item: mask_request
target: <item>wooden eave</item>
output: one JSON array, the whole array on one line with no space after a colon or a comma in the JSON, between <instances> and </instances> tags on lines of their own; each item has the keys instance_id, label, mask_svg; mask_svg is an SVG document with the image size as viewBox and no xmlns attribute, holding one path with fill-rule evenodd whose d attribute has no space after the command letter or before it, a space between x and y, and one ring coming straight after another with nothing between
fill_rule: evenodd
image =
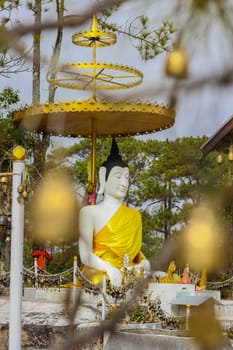
<instances>
[{"instance_id":1,"label":"wooden eave","mask_svg":"<svg viewBox=\"0 0 233 350\"><path fill-rule=\"evenodd\" d=\"M203 154L202 158L206 157L210 152L215 150L219 152L223 152L227 153L232 142L233 145L233 114L222 127L212 136L201 146L201 150Z\"/></svg>"}]
</instances>

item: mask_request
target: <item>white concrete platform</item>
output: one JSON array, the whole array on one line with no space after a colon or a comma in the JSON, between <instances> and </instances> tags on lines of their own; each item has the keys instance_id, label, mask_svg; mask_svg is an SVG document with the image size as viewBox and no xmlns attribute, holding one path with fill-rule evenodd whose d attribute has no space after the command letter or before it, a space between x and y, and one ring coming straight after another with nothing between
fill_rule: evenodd
<instances>
[{"instance_id":1,"label":"white concrete platform","mask_svg":"<svg viewBox=\"0 0 233 350\"><path fill-rule=\"evenodd\" d=\"M29 300L23 299L22 304L22 324L25 325L29 324L32 325L62 326L69 325L69 319L66 313L64 304L61 300L60 302L56 301L55 302L42 300ZM93 310L94 306L93 304L91 309L90 305L82 304L79 309L75 318L75 324L78 324L90 322L95 322L98 310ZM9 297L0 297L0 325L5 325L9 323Z\"/></svg>"}]
</instances>

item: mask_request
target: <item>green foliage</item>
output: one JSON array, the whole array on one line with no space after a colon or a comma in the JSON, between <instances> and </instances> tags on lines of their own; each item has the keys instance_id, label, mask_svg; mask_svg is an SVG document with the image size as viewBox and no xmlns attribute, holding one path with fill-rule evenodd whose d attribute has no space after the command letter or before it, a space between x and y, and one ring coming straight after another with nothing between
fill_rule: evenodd
<instances>
[{"instance_id":1,"label":"green foliage","mask_svg":"<svg viewBox=\"0 0 233 350\"><path fill-rule=\"evenodd\" d=\"M164 242L163 236L160 235L156 229L156 223L157 225L156 219L155 217L151 215L146 211L142 211L143 232L143 239L142 250L144 254L147 258L154 257L156 256L163 246L163 242Z\"/></svg>"},{"instance_id":2,"label":"green foliage","mask_svg":"<svg viewBox=\"0 0 233 350\"><path fill-rule=\"evenodd\" d=\"M128 36L131 43L138 51L143 61L146 61L152 59L161 53L170 51L171 41L171 36L175 33L175 29L172 22L167 21L163 21L161 27L154 29L151 25L148 17L144 16L138 16L128 25L126 29L122 29L122 27L114 23L109 23L108 21L112 14L112 12L118 10L119 6L118 6L113 9L105 10L102 18L98 20L99 23L103 30L111 31L117 34Z\"/></svg>"},{"instance_id":3,"label":"green foliage","mask_svg":"<svg viewBox=\"0 0 233 350\"><path fill-rule=\"evenodd\" d=\"M108 8L104 9L103 14L104 17L107 18L111 16L113 12L118 10L120 8L120 4L116 5L115 5L110 8Z\"/></svg>"},{"instance_id":4,"label":"green foliage","mask_svg":"<svg viewBox=\"0 0 233 350\"><path fill-rule=\"evenodd\" d=\"M5 87L2 91L0 95L0 105L1 109L6 109L10 108L10 107L18 102L19 102L19 90L15 91L11 88L9 87ZM1 114L0 117L1 119L4 118L4 114Z\"/></svg>"},{"instance_id":5,"label":"green foliage","mask_svg":"<svg viewBox=\"0 0 233 350\"><path fill-rule=\"evenodd\" d=\"M8 1L4 0L1 0L0 3L0 9L2 10L4 9L10 11L19 6L19 0L12 0Z\"/></svg>"},{"instance_id":6,"label":"green foliage","mask_svg":"<svg viewBox=\"0 0 233 350\"><path fill-rule=\"evenodd\" d=\"M26 6L27 9L33 12L34 12L34 14L36 13L36 9L35 2L33 1L27 1ZM53 2L53 0L43 0L41 1L42 5L48 5L48 4ZM46 8L45 6L43 9L44 12L47 12L48 10L47 6Z\"/></svg>"},{"instance_id":7,"label":"green foliage","mask_svg":"<svg viewBox=\"0 0 233 350\"><path fill-rule=\"evenodd\" d=\"M46 260L46 271L50 272L50 273L54 274L63 272L73 267L73 260L76 255L78 258L78 265L81 265L79 258L79 254L77 246L67 246L61 245L53 248L44 246L39 248L45 249L50 252L56 249L56 252L51 254L51 259ZM26 268L31 268L34 263L32 253L35 248L35 242L30 238L26 238L24 241L24 258L23 263Z\"/></svg>"},{"instance_id":8,"label":"green foliage","mask_svg":"<svg viewBox=\"0 0 233 350\"><path fill-rule=\"evenodd\" d=\"M142 59L145 61L152 59L163 52L167 52L170 51L170 39L175 30L171 22L164 21L159 29L154 29L149 26L149 21L147 17L142 16L140 19L140 23L141 27L138 32L134 34L130 33L133 37L133 42L135 42L134 46L136 47L140 54Z\"/></svg>"},{"instance_id":9,"label":"green foliage","mask_svg":"<svg viewBox=\"0 0 233 350\"><path fill-rule=\"evenodd\" d=\"M51 273L58 273L63 272L73 267L73 262L74 256L79 256L77 246L70 246L72 247L67 247L61 250L56 253L52 254L51 259L48 261L47 266L47 271ZM78 262L79 267L80 266L80 262Z\"/></svg>"},{"instance_id":10,"label":"green foliage","mask_svg":"<svg viewBox=\"0 0 233 350\"><path fill-rule=\"evenodd\" d=\"M146 313L145 309L142 305L138 304L135 307L135 308L129 316L130 316L130 321L133 322L140 323L144 323L146 320Z\"/></svg>"},{"instance_id":11,"label":"green foliage","mask_svg":"<svg viewBox=\"0 0 233 350\"><path fill-rule=\"evenodd\" d=\"M24 240L24 244L23 255L24 253L23 259L23 263L24 267L29 268L31 268L32 267L34 262L33 263L33 258L32 254L33 250L33 243L32 239L28 238L27 238L25 239Z\"/></svg>"},{"instance_id":12,"label":"green foliage","mask_svg":"<svg viewBox=\"0 0 233 350\"><path fill-rule=\"evenodd\" d=\"M145 211L151 216L155 218L154 225L154 230L159 234L164 236L165 240L172 236L177 229L181 230L186 223L191 209L198 204L205 194L212 188L216 186L218 181L217 174L213 177L214 172L209 169L207 161L200 163L201 156L200 147L204 142L205 138L184 138L169 142L146 141L147 151L147 159L151 160L137 178L137 185L134 189L133 193L136 205L143 206ZM215 163L212 159L211 164L212 168L217 168Z\"/></svg>"},{"instance_id":13,"label":"green foliage","mask_svg":"<svg viewBox=\"0 0 233 350\"><path fill-rule=\"evenodd\" d=\"M31 133L25 131L20 128L16 128L13 122L13 117L12 110L17 102L19 102L19 98L18 91L14 91L12 88L6 87L0 94L0 106L2 111L0 114L0 160L0 170L3 171L9 170L11 157L11 152L14 147L19 144L27 149L27 156L30 157L31 155L30 151L33 139Z\"/></svg>"}]
</instances>

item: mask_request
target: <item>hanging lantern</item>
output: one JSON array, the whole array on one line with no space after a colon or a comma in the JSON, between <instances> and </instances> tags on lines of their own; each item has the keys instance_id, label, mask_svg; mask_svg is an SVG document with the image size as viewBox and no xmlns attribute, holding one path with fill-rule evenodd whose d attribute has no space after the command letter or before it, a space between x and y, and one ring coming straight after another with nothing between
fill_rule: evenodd
<instances>
[{"instance_id":1,"label":"hanging lantern","mask_svg":"<svg viewBox=\"0 0 233 350\"><path fill-rule=\"evenodd\" d=\"M166 74L175 78L181 79L187 77L188 69L188 59L186 55L181 49L177 47L171 52L169 54L167 59L165 68Z\"/></svg>"},{"instance_id":2,"label":"hanging lantern","mask_svg":"<svg viewBox=\"0 0 233 350\"><path fill-rule=\"evenodd\" d=\"M6 192L7 190L8 184L8 180L7 176L1 176L0 179L0 187L3 192Z\"/></svg>"},{"instance_id":3,"label":"hanging lantern","mask_svg":"<svg viewBox=\"0 0 233 350\"><path fill-rule=\"evenodd\" d=\"M233 146L231 145L229 149L228 155L228 159L229 161L233 161Z\"/></svg>"},{"instance_id":4,"label":"hanging lantern","mask_svg":"<svg viewBox=\"0 0 233 350\"><path fill-rule=\"evenodd\" d=\"M219 164L221 164L223 161L223 155L220 153L219 153L216 158L216 162Z\"/></svg>"}]
</instances>

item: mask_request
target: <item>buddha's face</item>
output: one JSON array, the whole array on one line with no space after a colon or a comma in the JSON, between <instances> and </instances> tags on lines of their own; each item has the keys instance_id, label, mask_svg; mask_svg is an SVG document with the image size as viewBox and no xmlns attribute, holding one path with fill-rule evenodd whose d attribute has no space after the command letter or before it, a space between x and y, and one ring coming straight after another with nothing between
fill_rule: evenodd
<instances>
[{"instance_id":1,"label":"buddha's face","mask_svg":"<svg viewBox=\"0 0 233 350\"><path fill-rule=\"evenodd\" d=\"M126 195L128 190L129 184L129 171L128 167L124 167L116 166L111 169L105 184L105 189L104 193L109 195L118 199L123 199Z\"/></svg>"}]
</instances>

